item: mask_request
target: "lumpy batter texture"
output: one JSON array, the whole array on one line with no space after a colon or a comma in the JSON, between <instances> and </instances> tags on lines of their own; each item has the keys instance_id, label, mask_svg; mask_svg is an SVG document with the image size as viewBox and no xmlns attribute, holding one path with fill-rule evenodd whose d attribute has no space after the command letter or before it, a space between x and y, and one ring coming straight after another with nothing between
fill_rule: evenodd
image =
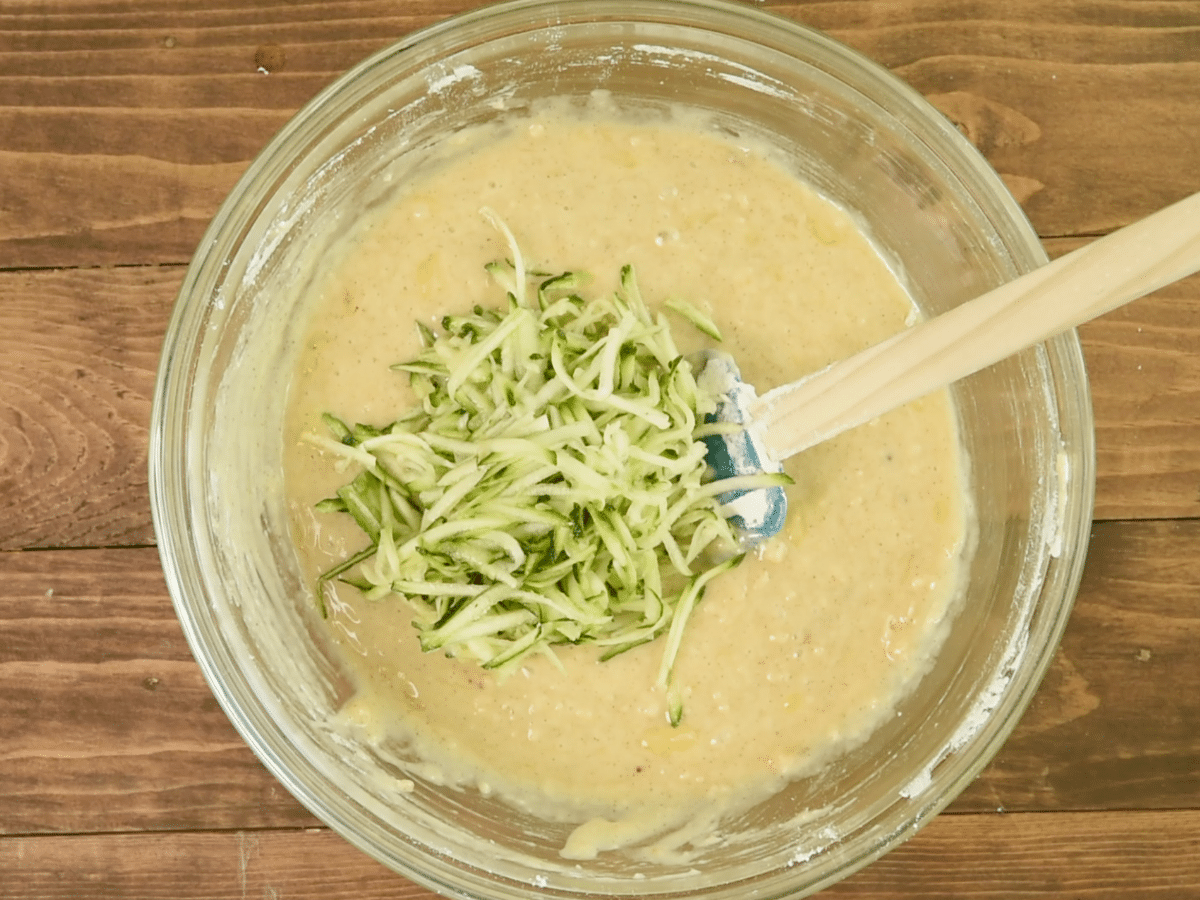
<instances>
[{"instance_id":1,"label":"lumpy batter texture","mask_svg":"<svg viewBox=\"0 0 1200 900\"><path fill-rule=\"evenodd\" d=\"M559 667L540 657L504 680L468 663L421 652L403 599L366 602L352 587L340 586L325 627L356 688L343 714L366 734L407 744L444 780L499 793L526 809L582 823L563 852L580 858L647 837L693 816L743 808L868 737L926 670L955 596L964 534L963 474L953 412L947 395L937 393L791 459L790 518L784 532L710 587L688 625L674 675L683 688L685 716L678 728L667 724L665 696L654 688L661 640L602 663L589 647L559 650ZM680 296L713 316L746 378L763 391L855 352L905 327L915 312L899 282L848 215L824 201L757 146L740 144L697 121L638 123L559 110L459 134L335 243L309 288L314 318L291 387L285 465L296 545L311 577L366 542L347 516L314 513L313 505L351 477L302 435L322 430L321 412L352 421L386 424L412 401L405 377L387 368L418 353L417 320L435 326L443 315L502 300L483 265L508 253L504 240L479 212L489 206L510 226L533 269L592 273L591 291L614 290L620 265L632 263L649 304Z\"/></svg>"}]
</instances>

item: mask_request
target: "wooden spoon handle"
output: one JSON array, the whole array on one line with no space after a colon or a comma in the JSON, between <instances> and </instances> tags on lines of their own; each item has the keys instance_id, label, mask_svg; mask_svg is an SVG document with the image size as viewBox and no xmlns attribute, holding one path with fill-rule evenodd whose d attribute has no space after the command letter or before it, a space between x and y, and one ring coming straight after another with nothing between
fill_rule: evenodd
<instances>
[{"instance_id":1,"label":"wooden spoon handle","mask_svg":"<svg viewBox=\"0 0 1200 900\"><path fill-rule=\"evenodd\" d=\"M783 459L1000 360L1200 270L1200 192L930 320L918 324L873 347L796 382L769 391L751 408L752 425L777 461Z\"/></svg>"}]
</instances>

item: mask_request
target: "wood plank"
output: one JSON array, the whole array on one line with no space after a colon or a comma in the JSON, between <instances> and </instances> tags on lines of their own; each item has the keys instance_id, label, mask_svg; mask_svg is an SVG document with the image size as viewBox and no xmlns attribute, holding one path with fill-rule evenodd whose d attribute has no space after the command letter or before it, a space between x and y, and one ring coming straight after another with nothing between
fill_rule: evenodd
<instances>
[{"instance_id":1,"label":"wood plank","mask_svg":"<svg viewBox=\"0 0 1200 900\"><path fill-rule=\"evenodd\" d=\"M58 271L0 272L0 549L151 544L154 540L148 505L146 466L147 431L155 370L168 316L183 275L183 267L124 267ZM1097 518L1200 517L1200 329L1200 277L1194 277L1083 327L1082 335L1092 383L1098 442ZM1053 253L1078 242L1050 242Z\"/></svg>"},{"instance_id":2,"label":"wood plank","mask_svg":"<svg viewBox=\"0 0 1200 900\"><path fill-rule=\"evenodd\" d=\"M50 16L42 3L8 3L0 17L0 179L5 195L0 205L0 267L179 262L189 259L216 209L251 160L291 115L328 83L367 56L416 29L472 5L468 0L409 0L399 4L376 0L284 5L263 0L245 4L165 0L152 6L84 0L56 6Z\"/></svg>"},{"instance_id":3,"label":"wood plank","mask_svg":"<svg viewBox=\"0 0 1200 900\"><path fill-rule=\"evenodd\" d=\"M316 91L369 53L419 27L474 4L466 0L409 0L403 5L375 0L327 0L299 7L260 0L246 6L166 0L152 9L80 0L46 14L40 2L7 4L0 23L0 268L175 262L188 259L221 199L270 135ZM1193 3L1067 2L1048 12L1039 0L987 5L960 0L881 4L862 2L775 5L780 12L830 32L908 79L968 134L1006 178L1043 235L1098 235L1199 188L1200 104L1195 103L1200 64L1194 57L1200 13Z\"/></svg>"},{"instance_id":4,"label":"wood plank","mask_svg":"<svg viewBox=\"0 0 1200 900\"><path fill-rule=\"evenodd\" d=\"M1200 132L1200 104L1195 103L1200 64L1194 50L1200 38L1200 10L1193 4L1066 2L1047 9L1044 3L980 3L969 0L934 0L930 2L883 4L781 4L781 12L832 34L887 67L918 90L966 134L1008 184L1043 237L1103 234L1200 189L1200 148L1189 136Z\"/></svg>"},{"instance_id":5,"label":"wood plank","mask_svg":"<svg viewBox=\"0 0 1200 900\"><path fill-rule=\"evenodd\" d=\"M0 273L0 549L154 543L149 511L147 464L148 427L155 373L169 313L184 272L181 267L140 267L132 268Z\"/></svg>"},{"instance_id":6,"label":"wood plank","mask_svg":"<svg viewBox=\"0 0 1200 900\"><path fill-rule=\"evenodd\" d=\"M940 816L900 848L819 896L887 900L910 897L924 900L978 898L1087 898L1091 900L1127 900L1131 897L1187 900L1200 896L1200 814L1193 811Z\"/></svg>"},{"instance_id":7,"label":"wood plank","mask_svg":"<svg viewBox=\"0 0 1200 900\"><path fill-rule=\"evenodd\" d=\"M188 653L168 598L153 549L0 553L0 724L0 834L287 826L313 821L246 749L216 705ZM1027 714L1001 754L955 804L956 811L1030 811L1131 808L1200 808L1200 660L1193 650L1200 640L1200 521L1105 524L1096 528L1087 578L1058 658Z\"/></svg>"},{"instance_id":8,"label":"wood plank","mask_svg":"<svg viewBox=\"0 0 1200 900\"><path fill-rule=\"evenodd\" d=\"M1125 900L1129 897L1183 900L1200 897L1200 811L939 816L903 846L818 896L882 900L955 898L1043 898L1086 897L1090 900ZM298 831L18 837L0 838L0 898L15 900L75 900L79 898L169 897L175 900L258 897L321 900L433 900L436 895L395 874L324 828Z\"/></svg>"},{"instance_id":9,"label":"wood plank","mask_svg":"<svg viewBox=\"0 0 1200 900\"><path fill-rule=\"evenodd\" d=\"M0 834L203 827L220 828L316 824L314 820L258 762L218 706L191 655L168 596L155 549L0 553L0 712Z\"/></svg>"},{"instance_id":10,"label":"wood plank","mask_svg":"<svg viewBox=\"0 0 1200 900\"><path fill-rule=\"evenodd\" d=\"M1200 516L1200 302L1200 276L1195 276L1081 327L1080 334L1091 384L1097 447L1097 519L1191 517Z\"/></svg>"},{"instance_id":11,"label":"wood plank","mask_svg":"<svg viewBox=\"0 0 1200 900\"><path fill-rule=\"evenodd\" d=\"M175 900L241 900L248 898L321 898L325 900L435 900L439 895L421 888L382 866L327 829L296 832L260 832L145 834L0 838L0 900L124 900L128 898L168 898Z\"/></svg>"}]
</instances>

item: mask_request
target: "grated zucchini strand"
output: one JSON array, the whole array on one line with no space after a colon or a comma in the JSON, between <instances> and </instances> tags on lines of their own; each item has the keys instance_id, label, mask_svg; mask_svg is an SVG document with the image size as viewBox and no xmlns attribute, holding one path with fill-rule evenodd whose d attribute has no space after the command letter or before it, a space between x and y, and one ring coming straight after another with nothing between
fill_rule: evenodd
<instances>
[{"instance_id":1,"label":"grated zucchini strand","mask_svg":"<svg viewBox=\"0 0 1200 900\"><path fill-rule=\"evenodd\" d=\"M687 621L710 579L740 563L737 535L714 498L722 491L705 482L704 418L716 408L675 346L666 317L652 314L642 299L632 267L622 268L618 292L585 300L577 292L588 278L570 271L550 278L529 272L510 231L493 212L483 213L508 239L513 259L486 267L507 297L507 310L475 308L470 314L444 317L440 333L420 325L422 350L416 359L392 367L407 374L420 402L387 426L351 425L332 415L323 416L330 435L311 436L316 445L359 471L318 509L352 515L370 545L319 576L318 597L324 615L329 582L336 578L358 588L369 598L401 597L411 606L422 649L474 660L486 668L509 672L533 652L553 655L554 645L596 644L605 660L663 635L666 639L656 684L668 697L668 718L678 725L683 709L673 671ZM721 337L712 320L681 300L664 305L715 340ZM787 476L764 476L756 486L781 483Z\"/></svg>"}]
</instances>

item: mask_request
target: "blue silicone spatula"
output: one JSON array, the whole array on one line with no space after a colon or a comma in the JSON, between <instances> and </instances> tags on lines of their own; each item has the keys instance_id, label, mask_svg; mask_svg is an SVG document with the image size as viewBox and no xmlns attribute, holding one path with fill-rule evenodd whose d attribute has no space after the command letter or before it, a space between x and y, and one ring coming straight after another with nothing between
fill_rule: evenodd
<instances>
[{"instance_id":1,"label":"blue silicone spatula","mask_svg":"<svg viewBox=\"0 0 1200 900\"><path fill-rule=\"evenodd\" d=\"M917 324L864 351L799 380L773 389L761 397L741 380L735 361L726 353L706 352L699 377L720 394L716 420L745 424L744 431L705 438L713 480L779 471L783 460L891 410L1200 270L1200 194L1195 194L1136 223L1112 233L936 317ZM751 546L777 534L786 519L786 497L781 486L730 491L720 497L746 545Z\"/></svg>"}]
</instances>

